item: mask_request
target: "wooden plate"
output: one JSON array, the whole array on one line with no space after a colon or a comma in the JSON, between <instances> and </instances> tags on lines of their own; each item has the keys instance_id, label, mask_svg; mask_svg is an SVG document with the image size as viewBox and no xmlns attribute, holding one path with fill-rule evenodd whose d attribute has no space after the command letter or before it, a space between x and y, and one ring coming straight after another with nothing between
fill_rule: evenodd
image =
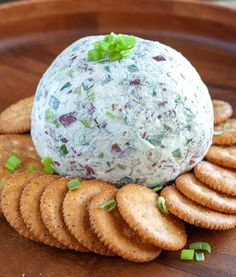
<instances>
[{"instance_id":1,"label":"wooden plate","mask_svg":"<svg viewBox=\"0 0 236 277\"><path fill-rule=\"evenodd\" d=\"M195 65L204 80L207 84L213 97L228 100L236 107L236 11L229 8L194 2L188 3L184 1L122 0L117 1L105 0L40 0L36 1L22 1L0 6L0 110L14 101L33 94L41 75L61 50L80 37L91 34L114 32L132 33L146 38L158 40L179 50ZM212 252L210 256L206 255L206 261L202 263L180 261L180 253L163 252L158 260L145 264L138 264L130 263L119 258L108 258L90 254L81 254L71 251L61 251L32 242L18 236L1 216L0 221L0 276L5 277L11 276L28 277L45 276L49 277L100 276L195 276L236 276L236 269L235 265L236 257L236 231L214 232L188 226L189 242L198 241L206 241L212 244Z\"/></svg>"}]
</instances>

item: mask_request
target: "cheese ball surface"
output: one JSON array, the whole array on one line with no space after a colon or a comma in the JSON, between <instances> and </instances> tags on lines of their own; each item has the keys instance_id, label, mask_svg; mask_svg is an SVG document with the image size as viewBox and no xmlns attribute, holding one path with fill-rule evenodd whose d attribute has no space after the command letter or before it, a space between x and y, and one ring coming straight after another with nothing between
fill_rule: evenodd
<instances>
[{"instance_id":1,"label":"cheese ball surface","mask_svg":"<svg viewBox=\"0 0 236 277\"><path fill-rule=\"evenodd\" d=\"M94 178L118 184L133 183L140 183L151 186L172 180L182 173L189 170L202 160L211 143L213 128L213 112L211 100L207 89L193 66L177 51L167 46L157 42L136 38L136 45L129 56L119 61L112 62L108 59L96 61L87 61L88 50L92 48L95 41L102 40L104 36L91 36L78 40L62 52L50 66L40 80L37 90L32 115L32 138L40 157L48 156L52 158L57 174L79 176L86 178Z\"/></svg>"}]
</instances>

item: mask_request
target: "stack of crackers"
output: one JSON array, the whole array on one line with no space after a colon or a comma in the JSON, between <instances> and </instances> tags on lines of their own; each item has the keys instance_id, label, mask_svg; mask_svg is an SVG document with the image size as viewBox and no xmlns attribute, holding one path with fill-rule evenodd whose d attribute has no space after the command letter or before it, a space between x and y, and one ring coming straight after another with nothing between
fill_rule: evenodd
<instances>
[{"instance_id":1,"label":"stack of crackers","mask_svg":"<svg viewBox=\"0 0 236 277\"><path fill-rule=\"evenodd\" d=\"M236 143L232 139L236 131L233 119L228 119L232 114L232 109L229 104L221 101L214 101L217 136L217 140L213 139L213 144L224 144L224 146L212 146L206 157L207 161L203 161L196 166L193 173L184 174L176 179L175 184L164 188L160 193L166 204L166 212L159 208L157 204L160 197L155 191L138 184L132 184L116 189L113 185L97 180L82 180L77 177L64 177L53 174L45 174L43 167L29 135L23 133L30 131L30 121L33 97L30 97L11 106L0 114L0 132L1 164L0 181L1 205L3 214L12 227L20 234L29 239L62 249L71 249L82 252L92 252L107 256L119 256L134 262L148 262L158 257L162 250L175 251L182 249L187 241L187 236L182 219L194 225L217 230L228 229L236 226L236 173L236 151L231 144ZM21 159L21 163L13 173L5 167L7 160L13 151Z\"/></svg>"}]
</instances>

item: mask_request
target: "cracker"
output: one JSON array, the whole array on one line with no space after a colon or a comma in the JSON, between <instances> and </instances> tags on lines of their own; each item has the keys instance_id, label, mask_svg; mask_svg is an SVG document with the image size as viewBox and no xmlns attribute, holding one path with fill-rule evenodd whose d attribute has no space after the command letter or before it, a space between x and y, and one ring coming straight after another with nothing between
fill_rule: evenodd
<instances>
[{"instance_id":1,"label":"cracker","mask_svg":"<svg viewBox=\"0 0 236 277\"><path fill-rule=\"evenodd\" d=\"M214 113L214 124L218 124L223 122L225 121L232 116L233 112L232 106L227 102L220 100L212 100Z\"/></svg>"},{"instance_id":2,"label":"cracker","mask_svg":"<svg viewBox=\"0 0 236 277\"><path fill-rule=\"evenodd\" d=\"M235 144L236 142L236 119L232 118L224 122L214 126L214 129L213 144L222 145L228 145Z\"/></svg>"},{"instance_id":3,"label":"cracker","mask_svg":"<svg viewBox=\"0 0 236 277\"><path fill-rule=\"evenodd\" d=\"M175 180L176 186L177 189L185 196L195 202L199 204L207 207L214 210L225 213L236 214L236 197L231 197L213 190L203 184L191 173L187 173L179 177Z\"/></svg>"},{"instance_id":4,"label":"cracker","mask_svg":"<svg viewBox=\"0 0 236 277\"><path fill-rule=\"evenodd\" d=\"M165 215L158 209L157 205L157 201L158 195L150 189L141 185L131 184L121 188L117 193L116 197L119 211L124 219L133 230L135 231L149 243L166 250L175 251L180 249L184 247L187 241L187 237L184 226L181 221L177 218L171 215Z\"/></svg>"},{"instance_id":5,"label":"cracker","mask_svg":"<svg viewBox=\"0 0 236 277\"><path fill-rule=\"evenodd\" d=\"M19 101L13 104L0 113L0 133L26 133L30 131L31 127L31 115L34 98L34 96L33 96L26 98Z\"/></svg>"},{"instance_id":6,"label":"cracker","mask_svg":"<svg viewBox=\"0 0 236 277\"><path fill-rule=\"evenodd\" d=\"M74 178L62 178L50 183L46 188L42 194L40 202L41 202L40 206L42 218L45 225L53 237L58 241L70 249L71 249L83 252L88 252L88 250L81 245L74 237L69 231L64 222L62 211L62 207L63 201L68 191L67 182Z\"/></svg>"},{"instance_id":7,"label":"cracker","mask_svg":"<svg viewBox=\"0 0 236 277\"><path fill-rule=\"evenodd\" d=\"M7 157L9 153L14 152L21 158L26 157L34 159L40 159L33 144L31 137L27 135L0 135L0 157L1 161L2 159Z\"/></svg>"},{"instance_id":8,"label":"cracker","mask_svg":"<svg viewBox=\"0 0 236 277\"><path fill-rule=\"evenodd\" d=\"M224 168L206 161L203 161L196 165L194 169L194 173L199 180L204 184L215 190L232 196L236 196L236 171L234 170Z\"/></svg>"},{"instance_id":9,"label":"cracker","mask_svg":"<svg viewBox=\"0 0 236 277\"><path fill-rule=\"evenodd\" d=\"M21 194L25 186L32 180L38 176L40 176L38 172L25 173L21 172L16 174L8 180L8 182L6 186L4 186L1 197L2 207L2 209L3 213L7 220L14 229L21 235L32 240L36 240L36 239L26 226L21 216L20 209L20 200Z\"/></svg>"},{"instance_id":10,"label":"cracker","mask_svg":"<svg viewBox=\"0 0 236 277\"><path fill-rule=\"evenodd\" d=\"M208 152L205 157L208 161L218 165L225 166L231 168L236 169L236 146L211 146Z\"/></svg>"},{"instance_id":11,"label":"cracker","mask_svg":"<svg viewBox=\"0 0 236 277\"><path fill-rule=\"evenodd\" d=\"M89 205L93 197L100 192L106 190L113 188L113 186L104 182L95 180L90 180L86 181L82 181L82 186L78 189L70 191L67 193L63 203L63 211L64 221L67 227L74 237L86 248L95 253L108 256L112 256L115 254L102 244L98 238L92 230L89 219L89 210L88 212Z\"/></svg>"},{"instance_id":12,"label":"cracker","mask_svg":"<svg viewBox=\"0 0 236 277\"><path fill-rule=\"evenodd\" d=\"M230 215L214 211L208 208L202 206L194 202L186 197L182 194L176 189L175 184L170 186L166 187L162 190L161 195L165 198L167 206L170 212L181 219L193 225L214 230L224 230L234 228L236 225L236 215Z\"/></svg>"},{"instance_id":13,"label":"cracker","mask_svg":"<svg viewBox=\"0 0 236 277\"><path fill-rule=\"evenodd\" d=\"M90 218L90 222L92 227L94 231L102 242L112 251L123 258L132 262L147 262L155 259L161 253L161 249L154 246L148 243L141 237L129 227L120 214L117 207L113 210L109 212L105 209L99 208L104 202L111 199L115 199L117 189L106 191L100 193L95 196L91 202L89 210Z\"/></svg>"},{"instance_id":14,"label":"cracker","mask_svg":"<svg viewBox=\"0 0 236 277\"><path fill-rule=\"evenodd\" d=\"M54 247L61 248L66 248L52 237L48 230L44 224L41 216L40 207L40 199L43 192L47 185L55 180L59 178L59 176L53 175L43 175L34 179L29 183L25 187L21 195L20 202L20 210L23 220L27 227L34 236L41 242L47 245Z\"/></svg>"},{"instance_id":15,"label":"cracker","mask_svg":"<svg viewBox=\"0 0 236 277\"><path fill-rule=\"evenodd\" d=\"M0 213L2 212L1 207L1 195L3 187L7 184L8 180L13 176L13 173L6 168L5 169L5 164L8 158L7 156L5 159L4 157L0 163ZM17 172L23 172L28 171L30 166L33 165L35 166L36 170L40 172L41 171L43 170L43 166L40 161L41 160L36 160L32 158L28 158L28 157L25 158L21 156L22 164L14 171Z\"/></svg>"}]
</instances>

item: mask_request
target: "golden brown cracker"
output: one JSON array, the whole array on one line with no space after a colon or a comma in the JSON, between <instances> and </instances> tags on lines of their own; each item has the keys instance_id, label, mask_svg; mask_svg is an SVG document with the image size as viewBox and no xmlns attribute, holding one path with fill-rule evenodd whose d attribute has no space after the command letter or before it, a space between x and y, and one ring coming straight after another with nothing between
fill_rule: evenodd
<instances>
[{"instance_id":1,"label":"golden brown cracker","mask_svg":"<svg viewBox=\"0 0 236 277\"><path fill-rule=\"evenodd\" d=\"M19 172L29 172L32 165L34 166L35 171L37 171L41 172L43 169L43 167L40 161L32 158L24 157L21 156L22 163L14 172L14 173ZM0 214L1 212L1 193L3 188L7 183L9 178L10 178L13 176L13 172L12 172L5 167L5 164L8 158L4 158L0 163Z\"/></svg>"},{"instance_id":2,"label":"golden brown cracker","mask_svg":"<svg viewBox=\"0 0 236 277\"><path fill-rule=\"evenodd\" d=\"M232 196L236 196L236 171L222 167L219 166L206 161L202 161L197 165L195 166L194 171L195 176L204 184L215 190Z\"/></svg>"},{"instance_id":3,"label":"golden brown cracker","mask_svg":"<svg viewBox=\"0 0 236 277\"><path fill-rule=\"evenodd\" d=\"M207 207L214 210L225 213L236 214L236 197L231 197L213 190L203 184L196 178L194 174L188 173L178 177L175 181L176 187L183 195L195 202L199 204Z\"/></svg>"},{"instance_id":4,"label":"golden brown cracker","mask_svg":"<svg viewBox=\"0 0 236 277\"><path fill-rule=\"evenodd\" d=\"M181 219L193 225L214 230L224 230L234 228L236 225L236 216L234 215L225 214L211 210L211 209L204 207L194 202L186 197L182 194L176 189L175 185L165 187L160 194L165 198L167 206L170 212Z\"/></svg>"},{"instance_id":5,"label":"golden brown cracker","mask_svg":"<svg viewBox=\"0 0 236 277\"><path fill-rule=\"evenodd\" d=\"M180 249L184 247L187 241L187 237L184 226L181 221L177 218L171 215L165 215L161 212L157 206L157 201L158 195L150 189L141 185L131 184L123 187L118 191L116 197L119 210L122 216L129 226L148 242L158 247L162 248L166 250L175 251Z\"/></svg>"},{"instance_id":6,"label":"golden brown cracker","mask_svg":"<svg viewBox=\"0 0 236 277\"><path fill-rule=\"evenodd\" d=\"M214 126L214 130L213 141L212 139L213 144L222 145L228 145L235 144L236 142L236 119L232 118L224 122Z\"/></svg>"},{"instance_id":7,"label":"golden brown cracker","mask_svg":"<svg viewBox=\"0 0 236 277\"><path fill-rule=\"evenodd\" d=\"M4 158L8 157L9 153L13 152L17 154L17 156L21 157L25 157L40 160L40 159L33 144L31 137L27 135L0 135L0 157L1 161Z\"/></svg>"},{"instance_id":8,"label":"golden brown cracker","mask_svg":"<svg viewBox=\"0 0 236 277\"><path fill-rule=\"evenodd\" d=\"M236 169L236 146L211 146L208 152L205 157L208 161L221 166L225 166L231 168Z\"/></svg>"},{"instance_id":9,"label":"golden brown cracker","mask_svg":"<svg viewBox=\"0 0 236 277\"><path fill-rule=\"evenodd\" d=\"M21 216L20 209L20 198L23 190L26 185L32 180L38 176L40 176L38 172L25 173L21 172L22 173L17 173L12 177L9 179L7 185L3 188L1 197L2 209L3 213L7 220L14 229L21 235L27 238L34 240L37 240L26 226Z\"/></svg>"},{"instance_id":10,"label":"golden brown cracker","mask_svg":"<svg viewBox=\"0 0 236 277\"><path fill-rule=\"evenodd\" d=\"M214 124L218 124L223 122L225 121L232 116L233 112L232 106L227 102L220 100L212 100L214 113Z\"/></svg>"},{"instance_id":11,"label":"golden brown cracker","mask_svg":"<svg viewBox=\"0 0 236 277\"><path fill-rule=\"evenodd\" d=\"M64 222L62 210L63 201L68 191L68 187L67 184L69 180L74 179L73 178L63 178L54 181L49 184L44 191L41 197L40 204L41 213L43 221L45 225L53 237L58 241L70 249L71 249L83 252L88 252L88 249L84 248L74 237L69 231Z\"/></svg>"},{"instance_id":12,"label":"golden brown cracker","mask_svg":"<svg viewBox=\"0 0 236 277\"><path fill-rule=\"evenodd\" d=\"M26 98L19 101L13 104L0 113L0 133L11 133L15 134L20 133L26 133L30 131L31 127L31 115L34 98L34 96L33 96Z\"/></svg>"},{"instance_id":13,"label":"golden brown cracker","mask_svg":"<svg viewBox=\"0 0 236 277\"><path fill-rule=\"evenodd\" d=\"M40 199L47 185L59 178L59 176L53 175L43 175L34 179L29 183L25 187L21 195L20 202L20 210L23 220L27 227L34 236L41 242L47 245L54 247L61 248L66 248L62 244L57 241L49 232L43 222L40 209Z\"/></svg>"},{"instance_id":14,"label":"golden brown cracker","mask_svg":"<svg viewBox=\"0 0 236 277\"><path fill-rule=\"evenodd\" d=\"M107 183L101 181L93 180L89 180L87 181L82 181L82 185L81 188L69 191L66 195L63 204L63 211L64 221L67 227L74 237L86 248L93 252L103 255L110 256L114 256L114 253L111 251L103 244L100 241L93 231L90 225L88 208L93 197L100 192L106 190L113 188L113 186Z\"/></svg>"},{"instance_id":15,"label":"golden brown cracker","mask_svg":"<svg viewBox=\"0 0 236 277\"><path fill-rule=\"evenodd\" d=\"M110 212L105 208L98 207L102 205L107 201L111 199L115 199L117 189L112 189L114 190L104 191L96 195L91 202L89 210L90 218L90 222L92 227L94 231L102 242L112 251L123 258L132 262L147 262L155 259L161 253L161 249L154 246L148 243L133 230L129 226L124 220L120 214L117 207Z\"/></svg>"}]
</instances>

